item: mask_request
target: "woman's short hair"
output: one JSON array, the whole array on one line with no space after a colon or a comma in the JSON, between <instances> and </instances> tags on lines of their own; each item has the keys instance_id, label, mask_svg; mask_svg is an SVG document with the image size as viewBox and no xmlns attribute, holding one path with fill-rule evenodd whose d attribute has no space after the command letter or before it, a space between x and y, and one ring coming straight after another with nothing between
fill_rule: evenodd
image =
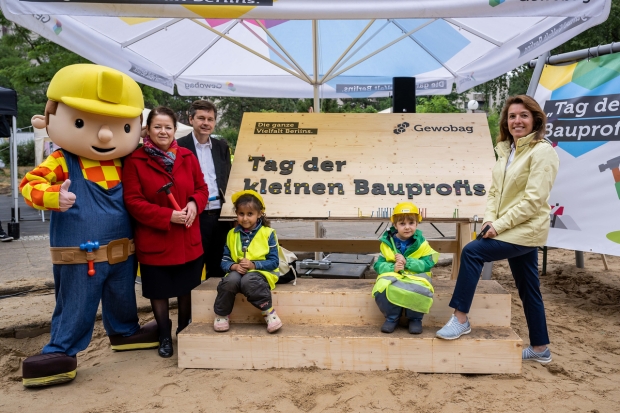
<instances>
[{"instance_id":1,"label":"woman's short hair","mask_svg":"<svg viewBox=\"0 0 620 413\"><path fill-rule=\"evenodd\" d=\"M150 111L150 112L147 118L146 123L147 127L150 127L153 117L159 115L165 115L171 118L173 122L175 128L177 128L177 117L174 111L171 109L167 107L163 106L159 106Z\"/></svg>"},{"instance_id":2,"label":"woman's short hair","mask_svg":"<svg viewBox=\"0 0 620 413\"><path fill-rule=\"evenodd\" d=\"M526 95L516 95L508 98L502 109L500 116L500 134L498 142L508 140L512 142L513 138L509 131L508 124L508 111L511 105L516 104L522 104L527 110L531 112L534 120L533 126L533 130L536 134L533 139L533 141L539 141L543 139L546 133L546 115L537 102L532 98Z\"/></svg>"}]
</instances>

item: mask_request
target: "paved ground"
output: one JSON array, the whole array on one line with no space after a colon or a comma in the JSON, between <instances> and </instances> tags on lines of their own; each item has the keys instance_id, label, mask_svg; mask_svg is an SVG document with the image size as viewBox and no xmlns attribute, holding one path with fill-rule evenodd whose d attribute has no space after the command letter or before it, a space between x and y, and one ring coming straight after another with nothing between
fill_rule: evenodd
<instances>
[{"instance_id":1,"label":"paved ground","mask_svg":"<svg viewBox=\"0 0 620 413\"><path fill-rule=\"evenodd\" d=\"M19 196L18 203L20 211L21 220L20 221L20 236L27 236L48 234L49 230L49 212L45 212L45 221L42 221L42 217L40 212L28 206L24 201L23 197ZM0 219L3 229L7 231L6 223L12 220L11 209L13 206L13 200L10 195L0 194Z\"/></svg>"}]
</instances>

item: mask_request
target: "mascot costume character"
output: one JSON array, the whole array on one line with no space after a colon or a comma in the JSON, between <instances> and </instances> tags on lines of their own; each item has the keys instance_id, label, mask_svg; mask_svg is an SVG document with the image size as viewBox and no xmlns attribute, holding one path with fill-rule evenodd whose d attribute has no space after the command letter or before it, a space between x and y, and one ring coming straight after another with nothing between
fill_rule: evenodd
<instances>
[{"instance_id":1,"label":"mascot costume character","mask_svg":"<svg viewBox=\"0 0 620 413\"><path fill-rule=\"evenodd\" d=\"M142 93L137 83L128 76L111 68L90 64L79 64L65 67L55 74L49 86L44 116L36 115L32 118L33 127L46 128L51 141L62 148L54 152L40 165L24 177L20 189L27 203L37 209L51 211L50 236L56 303L51 322L51 338L40 354L25 359L23 363L23 385L27 387L45 386L74 380L77 370L77 353L87 348L92 337L97 309L101 301L103 323L113 350L157 348L159 344L157 327L154 322L139 327L134 286L137 264L135 259L130 218L124 206L122 183L122 158L133 152L138 145L141 131L141 116L144 106Z\"/></svg>"}]
</instances>

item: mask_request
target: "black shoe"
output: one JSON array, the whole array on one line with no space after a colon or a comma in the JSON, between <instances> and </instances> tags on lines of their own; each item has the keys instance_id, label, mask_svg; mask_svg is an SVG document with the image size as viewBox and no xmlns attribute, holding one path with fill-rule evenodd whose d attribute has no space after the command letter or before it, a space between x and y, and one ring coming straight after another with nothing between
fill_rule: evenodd
<instances>
[{"instance_id":1,"label":"black shoe","mask_svg":"<svg viewBox=\"0 0 620 413\"><path fill-rule=\"evenodd\" d=\"M8 236L1 228L0 231L0 242L8 242L13 240L15 238Z\"/></svg>"},{"instance_id":2,"label":"black shoe","mask_svg":"<svg viewBox=\"0 0 620 413\"><path fill-rule=\"evenodd\" d=\"M173 349L172 342L171 338L167 337L160 340L160 342L158 352L160 356L164 358L168 358L172 356L173 354Z\"/></svg>"},{"instance_id":3,"label":"black shoe","mask_svg":"<svg viewBox=\"0 0 620 413\"><path fill-rule=\"evenodd\" d=\"M398 322L394 322L386 320L383 324L381 328L381 332L386 333L393 333L396 328L398 324Z\"/></svg>"},{"instance_id":4,"label":"black shoe","mask_svg":"<svg viewBox=\"0 0 620 413\"><path fill-rule=\"evenodd\" d=\"M422 324L422 320L413 320L409 321L409 333L412 334L421 334L423 330Z\"/></svg>"}]
</instances>

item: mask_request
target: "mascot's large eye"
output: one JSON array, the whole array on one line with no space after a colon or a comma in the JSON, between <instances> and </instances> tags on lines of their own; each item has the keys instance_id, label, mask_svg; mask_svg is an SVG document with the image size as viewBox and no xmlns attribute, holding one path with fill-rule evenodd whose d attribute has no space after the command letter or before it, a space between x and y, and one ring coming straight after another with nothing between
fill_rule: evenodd
<instances>
[{"instance_id":1,"label":"mascot's large eye","mask_svg":"<svg viewBox=\"0 0 620 413\"><path fill-rule=\"evenodd\" d=\"M130 132L131 128L129 124L126 124L124 127L125 132L128 133Z\"/></svg>"},{"instance_id":2,"label":"mascot's large eye","mask_svg":"<svg viewBox=\"0 0 620 413\"><path fill-rule=\"evenodd\" d=\"M84 125L84 121L81 119L77 119L75 122L75 126L78 128L82 128Z\"/></svg>"}]
</instances>

